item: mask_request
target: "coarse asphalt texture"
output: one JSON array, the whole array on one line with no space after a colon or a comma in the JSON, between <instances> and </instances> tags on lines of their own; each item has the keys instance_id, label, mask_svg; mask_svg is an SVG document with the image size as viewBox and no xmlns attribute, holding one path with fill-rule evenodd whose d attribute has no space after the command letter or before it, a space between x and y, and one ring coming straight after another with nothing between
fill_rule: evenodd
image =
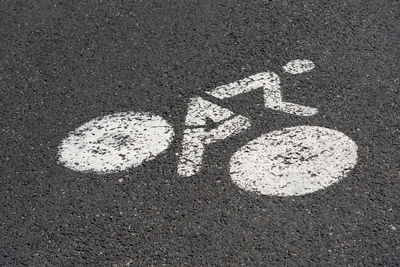
<instances>
[{"instance_id":1,"label":"coarse asphalt texture","mask_svg":"<svg viewBox=\"0 0 400 267\"><path fill-rule=\"evenodd\" d=\"M400 102L400 1L395 0L207 1L29 1L3 0L0 4L0 251L0 266L94 266L197 265L345 266L400 265L400 170L399 166ZM346 178L322 190L306 195L289 197L265 196L245 191L233 184L229 174L229 158L244 144L266 132L298 125L312 125L335 129L349 136L358 145L358 163ZM83 173L71 170L58 163L58 146L69 132L96 117L124 111L151 112L165 118L175 129L175 139L166 152L138 167L112 174ZM218 103L252 120L252 127L243 134L207 146L203 168L199 174L189 177L179 177L176 172L188 102L191 97L200 96L213 88L265 71L274 71L280 75L286 101L319 108L319 114L309 117L300 117L265 109L261 93L246 94ZM313 60L316 68L308 73L294 76L283 72L282 66L296 58Z\"/></svg>"}]
</instances>

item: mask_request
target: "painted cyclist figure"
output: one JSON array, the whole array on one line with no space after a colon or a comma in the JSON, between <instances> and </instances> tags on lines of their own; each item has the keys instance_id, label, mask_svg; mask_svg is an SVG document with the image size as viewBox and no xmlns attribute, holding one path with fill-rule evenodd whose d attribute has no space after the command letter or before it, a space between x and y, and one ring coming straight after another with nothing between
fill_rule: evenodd
<instances>
[{"instance_id":1,"label":"painted cyclist figure","mask_svg":"<svg viewBox=\"0 0 400 267\"><path fill-rule=\"evenodd\" d=\"M316 126L296 126L264 134L243 146L231 157L229 169L232 181L242 189L265 195L289 196L302 195L322 189L342 179L357 163L357 146L349 137L338 131ZM91 120L70 133L61 143L59 149L59 162L65 166L76 171L86 172L109 173L121 171L138 166L144 162L150 160L167 149L174 138L174 129L161 117L150 113L132 112L124 112L109 115ZM250 120L201 97L194 97L189 100L181 151L176 174L184 177L196 175L202 167L203 155L207 145L231 137L248 129L251 124ZM319 109L283 101L279 76L272 72L263 72L235 82L217 87L205 93L220 100L261 89L264 93L264 107L298 116L312 116L318 113ZM311 60L292 60L282 68L290 74L301 74L312 70L315 66ZM207 129L205 120L211 120L218 126L212 129Z\"/></svg>"}]
</instances>

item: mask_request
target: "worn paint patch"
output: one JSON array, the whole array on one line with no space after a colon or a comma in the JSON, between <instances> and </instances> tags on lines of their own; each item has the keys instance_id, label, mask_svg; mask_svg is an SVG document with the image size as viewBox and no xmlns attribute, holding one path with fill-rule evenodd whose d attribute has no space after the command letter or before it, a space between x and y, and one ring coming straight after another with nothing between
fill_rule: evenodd
<instances>
[{"instance_id":1,"label":"worn paint patch","mask_svg":"<svg viewBox=\"0 0 400 267\"><path fill-rule=\"evenodd\" d=\"M306 72L308 72L315 68L315 64L311 61L306 59L295 59L297 60L293 60L287 63L283 68L285 71L291 74L300 74Z\"/></svg>"},{"instance_id":2,"label":"worn paint patch","mask_svg":"<svg viewBox=\"0 0 400 267\"><path fill-rule=\"evenodd\" d=\"M338 131L321 127L311 126L296 126L265 134L245 145L234 154L230 162L230 172L233 182L241 188L245 190L257 192L264 195L291 196L304 195L327 187L343 178L355 165L357 161L357 146L349 137Z\"/></svg>"},{"instance_id":3,"label":"worn paint patch","mask_svg":"<svg viewBox=\"0 0 400 267\"><path fill-rule=\"evenodd\" d=\"M94 119L84 124L71 133L64 139L59 147L59 162L69 168L78 171L91 171L101 173L107 173L119 171L140 165L144 161L150 160L162 152L167 149L172 140L174 133L172 127L161 117L147 113L125 112L105 116Z\"/></svg>"}]
</instances>

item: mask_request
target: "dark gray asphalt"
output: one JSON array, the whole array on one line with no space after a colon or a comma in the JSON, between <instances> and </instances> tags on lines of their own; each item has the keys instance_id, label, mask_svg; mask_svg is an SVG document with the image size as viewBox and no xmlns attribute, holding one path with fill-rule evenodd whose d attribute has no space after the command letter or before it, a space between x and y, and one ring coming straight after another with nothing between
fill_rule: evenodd
<instances>
[{"instance_id":1,"label":"dark gray asphalt","mask_svg":"<svg viewBox=\"0 0 400 267\"><path fill-rule=\"evenodd\" d=\"M395 266L400 264L400 170L399 166L400 102L400 1L330 0L284 1L137 1L87 1L27 1L3 0L0 4L0 204L0 265L9 266L55 266L194 265L214 265L341 266L380 265ZM305 124L315 125L339 130L354 140L358 146L359 163L347 178L325 189L305 196L281 198L256 195L239 189L229 179L228 160L239 147L263 133L284 127ZM279 72L285 89L285 98L292 102L319 108L317 116L302 118L263 109L262 99L255 95L244 95L225 103L230 109L252 119L253 125L248 134L214 144L207 148L204 168L199 175L187 178L177 177L176 169L188 99L221 85L267 70ZM70 131L96 117L122 111L150 111L167 119L175 127L176 137L167 152L139 167L115 174L104 175L75 172L57 164L57 147ZM317 68L307 75L293 76L282 74L281 67L296 57L313 60Z\"/></svg>"}]
</instances>

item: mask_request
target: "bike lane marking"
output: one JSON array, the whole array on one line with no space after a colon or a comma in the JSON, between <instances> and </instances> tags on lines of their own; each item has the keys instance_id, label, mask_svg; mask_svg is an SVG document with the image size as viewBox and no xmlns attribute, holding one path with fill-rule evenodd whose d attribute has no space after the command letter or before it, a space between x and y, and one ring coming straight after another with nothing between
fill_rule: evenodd
<instances>
[{"instance_id":1,"label":"bike lane marking","mask_svg":"<svg viewBox=\"0 0 400 267\"><path fill-rule=\"evenodd\" d=\"M60 163L71 169L82 172L91 171L101 173L107 173L119 171L138 166L143 162L150 160L167 149L171 142L174 135L173 128L161 117L149 113L123 112L96 118L84 124L69 134L69 136L63 140L59 147L59 159Z\"/></svg>"},{"instance_id":2,"label":"bike lane marking","mask_svg":"<svg viewBox=\"0 0 400 267\"><path fill-rule=\"evenodd\" d=\"M298 126L283 129L265 134L251 141L237 151L230 160L230 173L232 181L242 189L259 193L264 195L291 196L303 195L317 191L339 181L357 164L357 145L348 137L339 131L315 126Z\"/></svg>"},{"instance_id":3,"label":"bike lane marking","mask_svg":"<svg viewBox=\"0 0 400 267\"><path fill-rule=\"evenodd\" d=\"M257 192L264 195L293 196L307 194L326 187L342 179L357 163L357 146L349 137L337 131L317 126L297 126L265 134L243 146L232 157L230 163L230 175L234 183L244 190ZM173 128L161 117L149 113L123 112L93 119L79 127L63 140L59 148L59 162L69 168L81 172L92 171L100 173L111 173L138 166L145 161L150 160L168 148L174 135ZM206 146L216 142L238 134L249 128L251 124L249 119L200 97L194 97L189 100L185 124L186 128L183 133L182 148L177 167L178 175L187 177L197 174L203 165L203 157ZM224 99L263 88L265 107L300 116L311 116L317 113L319 109L283 101L279 76L272 72L262 72L229 84L220 86L206 93L217 98ZM308 60L292 60L283 67L286 72L298 74L310 71L315 67L313 62ZM207 119L212 121L218 125L211 130L207 125Z\"/></svg>"}]
</instances>

